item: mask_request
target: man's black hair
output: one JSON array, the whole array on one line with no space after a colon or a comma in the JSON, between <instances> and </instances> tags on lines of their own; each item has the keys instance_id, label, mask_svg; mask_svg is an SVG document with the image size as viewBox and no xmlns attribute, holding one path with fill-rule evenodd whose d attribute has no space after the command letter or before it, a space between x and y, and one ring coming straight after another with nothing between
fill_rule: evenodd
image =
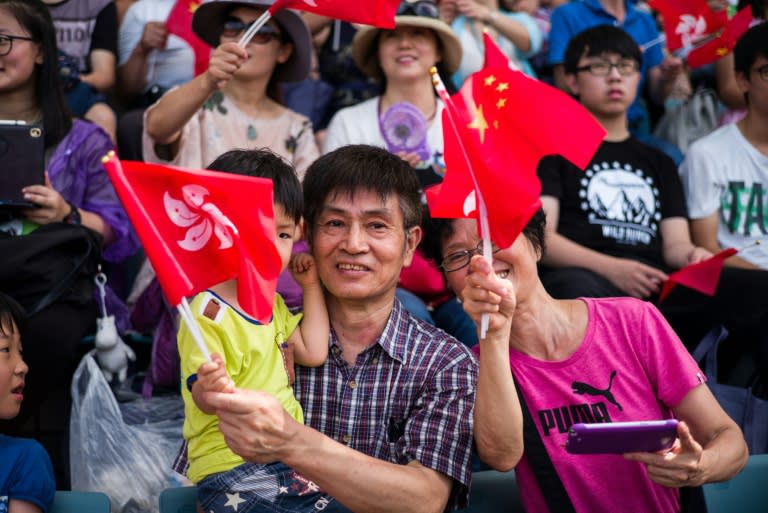
<instances>
[{"instance_id":1,"label":"man's black hair","mask_svg":"<svg viewBox=\"0 0 768 513\"><path fill-rule=\"evenodd\" d=\"M611 25L599 25L580 32L571 39L565 52L564 69L567 74L575 74L579 61L583 57L594 57L609 53L617 54L622 58L635 60L640 68L642 64L642 51L633 38L622 29Z\"/></svg>"},{"instance_id":2,"label":"man's black hair","mask_svg":"<svg viewBox=\"0 0 768 513\"><path fill-rule=\"evenodd\" d=\"M734 71L744 73L748 79L751 69L758 57L763 57L768 58L768 22L763 22L752 27L743 34L736 43L733 53L734 55Z\"/></svg>"},{"instance_id":3,"label":"man's black hair","mask_svg":"<svg viewBox=\"0 0 768 513\"><path fill-rule=\"evenodd\" d=\"M379 195L383 200L392 195L397 196L406 229L419 225L421 221L421 212L419 183L413 170L405 161L384 149L367 145L348 145L337 149L315 160L308 169L303 182L305 210L305 224L311 239L311 233L327 198L332 194L347 194L351 196L358 191L370 191Z\"/></svg>"},{"instance_id":4,"label":"man's black hair","mask_svg":"<svg viewBox=\"0 0 768 513\"><path fill-rule=\"evenodd\" d=\"M300 221L304 209L301 185L293 168L282 158L267 148L254 150L238 149L228 151L221 155L210 164L206 169L256 177L272 179L274 203L282 206L285 213L297 223Z\"/></svg>"}]
</instances>

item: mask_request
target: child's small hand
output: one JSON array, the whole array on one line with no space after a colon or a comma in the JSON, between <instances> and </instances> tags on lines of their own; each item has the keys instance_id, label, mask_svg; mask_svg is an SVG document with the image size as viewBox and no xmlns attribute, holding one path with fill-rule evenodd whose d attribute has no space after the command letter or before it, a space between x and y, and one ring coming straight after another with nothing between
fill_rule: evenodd
<instances>
[{"instance_id":1,"label":"child's small hand","mask_svg":"<svg viewBox=\"0 0 768 513\"><path fill-rule=\"evenodd\" d=\"M212 361L203 363L199 368L197 374L197 384L200 385L205 392L233 392L235 388L233 382L227 373L223 360L219 354L215 353L212 356Z\"/></svg>"},{"instance_id":2,"label":"child's small hand","mask_svg":"<svg viewBox=\"0 0 768 513\"><path fill-rule=\"evenodd\" d=\"M302 252L293 254L289 263L289 268L293 277L302 288L320 283L314 259L309 253Z\"/></svg>"}]
</instances>

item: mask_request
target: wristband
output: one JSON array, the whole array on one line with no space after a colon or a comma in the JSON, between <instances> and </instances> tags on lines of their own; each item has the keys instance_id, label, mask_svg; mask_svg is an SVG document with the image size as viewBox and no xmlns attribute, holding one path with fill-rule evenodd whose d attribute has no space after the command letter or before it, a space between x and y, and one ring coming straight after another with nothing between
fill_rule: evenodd
<instances>
[{"instance_id":1,"label":"wristband","mask_svg":"<svg viewBox=\"0 0 768 513\"><path fill-rule=\"evenodd\" d=\"M67 203L70 207L70 212L63 218L62 222L69 224L80 225L82 220L81 215L77 207L71 202L67 201Z\"/></svg>"}]
</instances>

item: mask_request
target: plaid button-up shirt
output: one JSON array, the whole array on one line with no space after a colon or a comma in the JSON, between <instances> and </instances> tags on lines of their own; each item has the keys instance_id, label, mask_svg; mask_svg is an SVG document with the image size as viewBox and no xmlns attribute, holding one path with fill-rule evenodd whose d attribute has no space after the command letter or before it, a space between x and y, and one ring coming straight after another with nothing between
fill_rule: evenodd
<instances>
[{"instance_id":1,"label":"plaid button-up shirt","mask_svg":"<svg viewBox=\"0 0 768 513\"><path fill-rule=\"evenodd\" d=\"M297 367L294 391L304 409L305 423L339 442L370 456L398 464L406 464L415 459L422 465L449 476L454 482L448 509L466 506L471 473L472 419L476 388L478 365L469 350L442 331L415 319L395 300L393 310L383 332L377 341L358 355L354 367L350 367L343 358L335 333L331 334L329 356L324 365L315 368Z\"/></svg>"}]
</instances>

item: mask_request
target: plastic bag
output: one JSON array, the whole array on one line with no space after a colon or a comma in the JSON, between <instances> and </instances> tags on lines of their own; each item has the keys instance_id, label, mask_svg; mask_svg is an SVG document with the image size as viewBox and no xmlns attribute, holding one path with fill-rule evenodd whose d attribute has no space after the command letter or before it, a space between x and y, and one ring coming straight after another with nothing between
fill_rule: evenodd
<instances>
[{"instance_id":1,"label":"plastic bag","mask_svg":"<svg viewBox=\"0 0 768 513\"><path fill-rule=\"evenodd\" d=\"M123 405L119 404L93 357L86 354L75 372L72 383L72 411L70 423L70 460L72 489L78 491L99 491L109 495L112 512L158 512L158 498L162 489L180 485L177 476L171 469L172 462L182 444L183 404L180 397L156 397L149 400L140 399Z\"/></svg>"},{"instance_id":2,"label":"plastic bag","mask_svg":"<svg viewBox=\"0 0 768 513\"><path fill-rule=\"evenodd\" d=\"M675 109L667 111L659 121L653 135L676 145L684 154L692 143L719 127L719 101L715 92L709 89L699 89L686 101Z\"/></svg>"}]
</instances>

